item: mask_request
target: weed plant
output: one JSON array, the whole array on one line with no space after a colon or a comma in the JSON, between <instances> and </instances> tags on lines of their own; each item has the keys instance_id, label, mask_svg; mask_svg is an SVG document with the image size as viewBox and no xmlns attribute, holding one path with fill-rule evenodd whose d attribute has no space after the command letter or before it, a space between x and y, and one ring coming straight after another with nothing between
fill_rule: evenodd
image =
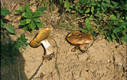
<instances>
[{"instance_id":1,"label":"weed plant","mask_svg":"<svg viewBox=\"0 0 127 80\"><path fill-rule=\"evenodd\" d=\"M5 64L15 63L16 61L15 62L16 59L25 48L28 44L27 41L26 37L25 39L25 34L23 34L15 41L14 42L10 41L10 39L8 35L11 34L16 34L15 30L11 24L7 24L8 21L5 19L5 16L10 14L12 13L8 10L3 8L1 10L1 16L0 14L1 20L0 18L1 22L1 42L0 40L1 48L1 54L0 52L1 58L1 67L4 63ZM20 48L20 52L19 50Z\"/></svg>"},{"instance_id":2,"label":"weed plant","mask_svg":"<svg viewBox=\"0 0 127 80\"><path fill-rule=\"evenodd\" d=\"M35 29L39 29L39 28L43 27L43 25L40 19L40 15L41 17L44 11L45 9L46 11L46 7L40 8L36 11L34 12L32 12L32 8L31 10L28 4L26 4L24 8L22 7L19 8L22 10L17 10L14 12L20 13L22 17L22 19L20 21L20 27L23 27L24 30L27 31L25 30L31 31Z\"/></svg>"},{"instance_id":3,"label":"weed plant","mask_svg":"<svg viewBox=\"0 0 127 80\"><path fill-rule=\"evenodd\" d=\"M93 34L95 36L99 35L103 35L105 39L107 39L109 41L116 41L121 44L123 40L126 44L127 42L127 1L125 0L71 0L73 1L67 0L59 0L60 4L60 5L64 5L65 12L71 13L83 16L85 16L84 21L85 25L86 23L86 28L81 29L83 30L81 31L86 32ZM75 2L76 1L78 2Z\"/></svg>"},{"instance_id":4,"label":"weed plant","mask_svg":"<svg viewBox=\"0 0 127 80\"><path fill-rule=\"evenodd\" d=\"M16 62L16 58L20 55L21 55L21 54L24 50L27 45L28 45L27 40L25 37L25 34L22 34L17 40L13 42L9 42L8 44L3 44L1 41L1 65L6 64L10 64L11 63L12 64ZM20 52L19 50L20 48Z\"/></svg>"}]
</instances>

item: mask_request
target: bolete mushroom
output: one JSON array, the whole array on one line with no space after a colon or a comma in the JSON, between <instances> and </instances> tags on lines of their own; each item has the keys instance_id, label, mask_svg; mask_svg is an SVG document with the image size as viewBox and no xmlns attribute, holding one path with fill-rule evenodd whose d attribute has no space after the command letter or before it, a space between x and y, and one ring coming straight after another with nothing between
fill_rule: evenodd
<instances>
[{"instance_id":1,"label":"bolete mushroom","mask_svg":"<svg viewBox=\"0 0 127 80\"><path fill-rule=\"evenodd\" d=\"M75 45L75 49L79 48L80 51L83 52L87 50L88 44L90 44L93 40L93 38L91 34L80 32L82 31L75 30L71 32L67 35L66 39L70 44ZM74 52L74 49L73 50Z\"/></svg>"},{"instance_id":2,"label":"bolete mushroom","mask_svg":"<svg viewBox=\"0 0 127 80\"><path fill-rule=\"evenodd\" d=\"M53 50L50 49L51 45L47 39L51 32L51 28L49 27L41 29L37 35L35 37L30 43L30 46L34 48L36 48L40 46L42 43L43 49L44 47L45 56L49 57L52 56Z\"/></svg>"}]
</instances>

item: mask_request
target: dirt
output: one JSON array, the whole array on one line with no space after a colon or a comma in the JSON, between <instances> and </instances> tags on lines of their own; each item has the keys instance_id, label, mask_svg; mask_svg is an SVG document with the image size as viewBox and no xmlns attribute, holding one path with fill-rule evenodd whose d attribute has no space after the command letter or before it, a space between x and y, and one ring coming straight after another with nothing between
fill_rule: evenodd
<instances>
[{"instance_id":1,"label":"dirt","mask_svg":"<svg viewBox=\"0 0 127 80\"><path fill-rule=\"evenodd\" d=\"M45 13L43 17L41 18L45 28L49 25L52 26L53 29L49 38L51 41L52 46L54 46L54 51L55 57L48 61L49 60L43 61L42 58L43 54L44 56L44 51L42 45L37 48L33 48L28 45L25 50L24 53L19 53L20 55L17 59L16 64L11 64L8 66L2 66L1 69L1 74L2 80L126 80L127 78L127 63L126 44L120 45L118 43L114 42L109 42L104 39L99 39L101 38L97 37L97 40L95 40L93 45L87 50L89 51L85 53L81 53L78 49L75 53L70 50L75 46L70 45L65 39L66 35L71 31L56 27L58 22L59 22L60 18L58 13L54 14L50 13ZM25 30L16 28L18 23L19 22L15 23L11 22L14 24L16 31L19 34L14 35L10 35L10 36L12 40L16 40L24 31ZM28 42L30 42L38 31L35 30L31 32L25 32L26 37L28 40Z\"/></svg>"},{"instance_id":2,"label":"dirt","mask_svg":"<svg viewBox=\"0 0 127 80\"><path fill-rule=\"evenodd\" d=\"M63 80L125 80L126 76L125 75L124 69L126 65L126 49L125 45L123 46L119 46L119 48L115 48L115 44L111 43L109 43L105 40L99 40L99 39L95 41L93 46L89 48L88 52L86 53L75 52L71 52L71 50L73 47L65 41L65 38L68 32L69 31L66 31L61 29L57 29L53 31L52 35L53 39L57 42L58 47L58 52L54 54L57 54L56 58L54 58L50 61L48 61L44 62L38 73L36 75L33 80L60 80L58 79ZM29 79L34 72L35 72L42 60L43 50L42 52L42 47L37 48L35 49L31 48L28 46L23 54L25 61L25 72ZM43 77L39 77L41 76L42 73L43 75ZM57 64L58 68L55 67ZM56 60L57 57L57 62Z\"/></svg>"},{"instance_id":3,"label":"dirt","mask_svg":"<svg viewBox=\"0 0 127 80\"><path fill-rule=\"evenodd\" d=\"M70 45L65 39L66 35L71 31L67 31L63 29L53 29L52 33L51 33L50 37L56 41L56 43L52 44L55 48L54 53L55 51L55 57L51 58L53 59L49 61L44 61L40 68L39 67L42 62L42 56L44 55L44 51L42 47L43 46L41 46L37 48L32 48L29 46L27 46L25 51L24 52L21 56L22 56L21 60L19 59L17 64L15 65L11 65L8 70L4 70L2 67L2 72L5 72L2 74L3 78L2 80L27 80L31 78L38 68L40 69L38 71L33 78L33 80L126 80L126 45L120 45L119 47L117 43L110 43L103 39L97 39L91 47L89 48L87 53L82 53L79 51L75 52L71 52L71 49L75 46ZM25 35L29 42L33 37L33 35L29 35L32 33L29 33ZM14 78L8 79L4 78L8 76L8 78L10 74L8 73L12 73L11 75L15 77ZM21 33L19 35L23 33L24 31L19 29L19 30L16 31ZM18 69L14 69L16 65L17 67L18 65ZM118 46L117 48L115 47ZM26 77L27 79L24 78ZM57 69L56 67L57 65Z\"/></svg>"}]
</instances>

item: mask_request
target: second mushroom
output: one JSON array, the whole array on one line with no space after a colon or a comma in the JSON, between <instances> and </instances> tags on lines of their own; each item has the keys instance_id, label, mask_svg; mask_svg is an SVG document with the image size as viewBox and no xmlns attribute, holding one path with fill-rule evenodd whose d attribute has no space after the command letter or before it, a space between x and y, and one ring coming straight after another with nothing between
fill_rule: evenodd
<instances>
[{"instance_id":1,"label":"second mushroom","mask_svg":"<svg viewBox=\"0 0 127 80\"><path fill-rule=\"evenodd\" d=\"M75 30L71 32L67 35L66 40L71 44L75 46L72 50L73 52L77 51L75 50L78 49L82 52L88 51L87 50L89 45L93 40L93 38L91 34L80 32L82 31Z\"/></svg>"}]
</instances>

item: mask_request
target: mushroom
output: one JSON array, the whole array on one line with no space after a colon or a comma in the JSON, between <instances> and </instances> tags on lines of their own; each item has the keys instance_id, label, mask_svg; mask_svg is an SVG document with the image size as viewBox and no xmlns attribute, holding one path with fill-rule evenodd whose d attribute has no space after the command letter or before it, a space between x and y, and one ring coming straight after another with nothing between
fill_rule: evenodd
<instances>
[{"instance_id":1,"label":"mushroom","mask_svg":"<svg viewBox=\"0 0 127 80\"><path fill-rule=\"evenodd\" d=\"M85 52L87 49L89 45L92 41L93 39L91 34L81 32L77 30L75 30L73 31L67 35L66 39L70 44L75 45L75 48L71 50L73 51L78 48L80 48L78 49L82 52Z\"/></svg>"},{"instance_id":2,"label":"mushroom","mask_svg":"<svg viewBox=\"0 0 127 80\"><path fill-rule=\"evenodd\" d=\"M47 57L48 58L52 56L53 50L49 49L52 47L48 40L47 39L49 36L51 32L51 28L47 27L48 28L44 28L41 30L39 32L35 37L30 43L30 46L34 48L36 48L40 46L42 43L43 49L44 47L44 52L46 56L43 58Z\"/></svg>"}]
</instances>

